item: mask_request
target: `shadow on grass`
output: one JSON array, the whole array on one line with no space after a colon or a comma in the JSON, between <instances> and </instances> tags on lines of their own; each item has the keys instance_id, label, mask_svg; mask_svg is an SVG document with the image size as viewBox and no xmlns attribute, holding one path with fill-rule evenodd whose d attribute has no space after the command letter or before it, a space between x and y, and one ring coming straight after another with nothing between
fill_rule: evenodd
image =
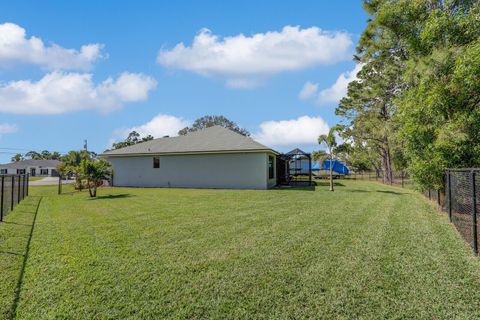
<instances>
[{"instance_id":1,"label":"shadow on grass","mask_svg":"<svg viewBox=\"0 0 480 320\"><path fill-rule=\"evenodd\" d=\"M0 254L8 254L12 255L23 256L23 254L12 251L0 250Z\"/></svg>"},{"instance_id":2,"label":"shadow on grass","mask_svg":"<svg viewBox=\"0 0 480 320\"><path fill-rule=\"evenodd\" d=\"M317 186L329 186L330 184L330 182L328 181L319 181L317 180L316 182ZM335 188L335 186L341 187L344 187L345 186L344 184L340 182L335 182L335 180L333 184Z\"/></svg>"},{"instance_id":3,"label":"shadow on grass","mask_svg":"<svg viewBox=\"0 0 480 320\"><path fill-rule=\"evenodd\" d=\"M15 291L14 298L11 306L9 319L16 319L16 313L20 297L21 290L24 279L25 270L29 255L31 241L32 239L38 213L39 208L43 197L34 197L30 196L29 198L36 202L36 208L27 241L24 254L14 253L16 252L11 252L4 251L4 253L23 256L22 264L16 286Z\"/></svg>"},{"instance_id":4,"label":"shadow on grass","mask_svg":"<svg viewBox=\"0 0 480 320\"><path fill-rule=\"evenodd\" d=\"M376 192L388 194L402 195L407 194L409 193L404 192L400 192L388 190L377 190Z\"/></svg>"},{"instance_id":5,"label":"shadow on grass","mask_svg":"<svg viewBox=\"0 0 480 320\"><path fill-rule=\"evenodd\" d=\"M282 186L274 189L272 190L287 191L315 191L315 186Z\"/></svg>"},{"instance_id":6,"label":"shadow on grass","mask_svg":"<svg viewBox=\"0 0 480 320\"><path fill-rule=\"evenodd\" d=\"M31 227L31 224L27 224L14 222L6 221L4 221L1 223L15 225L20 226ZM32 213L34 213L33 211Z\"/></svg>"},{"instance_id":7,"label":"shadow on grass","mask_svg":"<svg viewBox=\"0 0 480 320\"><path fill-rule=\"evenodd\" d=\"M89 200L109 200L120 199L132 197L134 196L130 194L117 194L115 195L108 195L98 196L94 198L89 198Z\"/></svg>"},{"instance_id":8,"label":"shadow on grass","mask_svg":"<svg viewBox=\"0 0 480 320\"><path fill-rule=\"evenodd\" d=\"M372 193L372 192L389 194L396 195L405 195L410 193L404 192L400 192L388 190L374 190L356 189L348 189L348 188L344 190L345 192L360 193Z\"/></svg>"}]
</instances>

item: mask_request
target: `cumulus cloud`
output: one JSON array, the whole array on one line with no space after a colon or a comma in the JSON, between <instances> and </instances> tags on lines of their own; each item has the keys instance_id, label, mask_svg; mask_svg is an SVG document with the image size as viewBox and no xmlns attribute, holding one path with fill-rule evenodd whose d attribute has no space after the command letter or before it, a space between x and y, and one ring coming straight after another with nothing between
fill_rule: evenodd
<instances>
[{"instance_id":1,"label":"cumulus cloud","mask_svg":"<svg viewBox=\"0 0 480 320\"><path fill-rule=\"evenodd\" d=\"M165 136L174 136L178 135L178 131L191 124L191 122L182 118L166 114L158 114L149 121L144 124L139 125L128 128L117 129L114 133L115 136L119 138L126 138L130 132L134 131L138 132L142 136L151 135L156 138L159 138Z\"/></svg>"},{"instance_id":2,"label":"cumulus cloud","mask_svg":"<svg viewBox=\"0 0 480 320\"><path fill-rule=\"evenodd\" d=\"M299 94L299 98L302 100L308 100L310 99L317 94L318 88L318 84L313 83L309 82L306 82L303 87Z\"/></svg>"},{"instance_id":3,"label":"cumulus cloud","mask_svg":"<svg viewBox=\"0 0 480 320\"><path fill-rule=\"evenodd\" d=\"M253 135L254 139L268 146L281 146L305 144L316 144L319 135L328 133L329 127L327 123L320 117L302 116L296 119L275 121L267 121L260 124L260 131Z\"/></svg>"},{"instance_id":4,"label":"cumulus cloud","mask_svg":"<svg viewBox=\"0 0 480 320\"><path fill-rule=\"evenodd\" d=\"M110 77L96 85L92 79L92 75L87 73L68 73L55 71L47 74L37 82L28 80L16 81L0 84L0 112L20 114L59 114L69 112L92 109L105 113L121 108L125 103L141 101L147 99L149 91L156 87L156 80L140 73L121 73L117 79Z\"/></svg>"},{"instance_id":5,"label":"cumulus cloud","mask_svg":"<svg viewBox=\"0 0 480 320\"><path fill-rule=\"evenodd\" d=\"M14 133L18 131L18 127L16 125L7 123L0 123L0 137L1 139L2 135Z\"/></svg>"},{"instance_id":6,"label":"cumulus cloud","mask_svg":"<svg viewBox=\"0 0 480 320\"><path fill-rule=\"evenodd\" d=\"M246 87L244 83L253 84L259 78L282 72L300 70L320 65L326 65L351 58L351 51L353 44L350 35L344 32L332 32L324 31L317 27L313 27L302 29L298 26L286 26L280 31L274 31L263 33L258 33L248 36L241 34L234 36L221 38L207 29L202 29L194 38L190 47L180 43L170 50L161 49L156 60L162 66L194 72L206 76L218 76L226 79L229 86L234 87Z\"/></svg>"},{"instance_id":7,"label":"cumulus cloud","mask_svg":"<svg viewBox=\"0 0 480 320\"><path fill-rule=\"evenodd\" d=\"M339 75L339 76L333 85L328 88L318 91L318 84L309 82L306 82L299 94L299 98L302 100L306 100L315 99L315 102L320 105L323 105L331 103L337 103L347 94L348 84L353 81L357 79L357 73L362 69L363 65L358 63L353 70L345 72Z\"/></svg>"},{"instance_id":8,"label":"cumulus cloud","mask_svg":"<svg viewBox=\"0 0 480 320\"><path fill-rule=\"evenodd\" d=\"M18 25L13 23L4 23L0 25L0 66L4 67L16 64L30 64L39 66L49 70L70 69L74 69L87 70L91 68L93 63L104 56L102 52L103 45L96 43L83 45L79 50L63 48L55 43L47 47L41 39L33 36L29 38L26 35L26 30Z\"/></svg>"}]
</instances>

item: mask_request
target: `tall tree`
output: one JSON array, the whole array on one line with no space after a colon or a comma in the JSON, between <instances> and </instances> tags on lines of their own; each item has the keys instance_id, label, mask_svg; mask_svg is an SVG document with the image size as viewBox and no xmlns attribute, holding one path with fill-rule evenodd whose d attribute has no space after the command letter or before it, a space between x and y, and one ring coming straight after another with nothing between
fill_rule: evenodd
<instances>
[{"instance_id":1,"label":"tall tree","mask_svg":"<svg viewBox=\"0 0 480 320\"><path fill-rule=\"evenodd\" d=\"M42 159L42 155L41 154L37 152L32 150L32 151L27 152L25 155L25 157L30 159L33 160L40 160Z\"/></svg>"},{"instance_id":2,"label":"tall tree","mask_svg":"<svg viewBox=\"0 0 480 320\"><path fill-rule=\"evenodd\" d=\"M18 153L16 154L11 158L11 162L18 162L24 160L24 158L22 154Z\"/></svg>"},{"instance_id":3,"label":"tall tree","mask_svg":"<svg viewBox=\"0 0 480 320\"><path fill-rule=\"evenodd\" d=\"M480 47L480 2L476 0L364 0L364 6L371 17L357 47L357 60L366 64L359 75L359 81L350 84L347 97L342 100L337 112L350 120L345 127L345 133L360 138L362 145L367 144L378 150L381 156L383 172L388 174L388 166L406 167L421 188L442 188L445 167L480 166L480 114L479 107Z\"/></svg>"},{"instance_id":4,"label":"tall tree","mask_svg":"<svg viewBox=\"0 0 480 320\"><path fill-rule=\"evenodd\" d=\"M229 129L245 136L250 136L250 133L245 129L240 127L234 122L221 115L207 115L195 120L192 126L181 129L178 133L180 135L185 135L190 132L192 132L210 127L217 125Z\"/></svg>"},{"instance_id":5,"label":"tall tree","mask_svg":"<svg viewBox=\"0 0 480 320\"><path fill-rule=\"evenodd\" d=\"M125 140L120 142L114 143L112 144L112 148L115 149L123 148L129 146L133 145L147 141L153 140L155 138L151 135L148 135L144 137L141 137L139 133L135 131L131 131Z\"/></svg>"}]
</instances>

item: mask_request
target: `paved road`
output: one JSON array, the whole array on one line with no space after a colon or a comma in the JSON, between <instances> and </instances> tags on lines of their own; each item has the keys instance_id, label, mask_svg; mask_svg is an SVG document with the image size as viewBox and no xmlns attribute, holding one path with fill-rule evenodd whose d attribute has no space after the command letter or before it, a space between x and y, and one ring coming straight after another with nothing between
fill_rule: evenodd
<instances>
[{"instance_id":1,"label":"paved road","mask_svg":"<svg viewBox=\"0 0 480 320\"><path fill-rule=\"evenodd\" d=\"M30 181L29 184L31 186L50 185L58 185L58 177L45 177L45 178L38 180L34 181ZM72 183L75 181L71 180L63 180L62 183L64 184L68 183Z\"/></svg>"}]
</instances>

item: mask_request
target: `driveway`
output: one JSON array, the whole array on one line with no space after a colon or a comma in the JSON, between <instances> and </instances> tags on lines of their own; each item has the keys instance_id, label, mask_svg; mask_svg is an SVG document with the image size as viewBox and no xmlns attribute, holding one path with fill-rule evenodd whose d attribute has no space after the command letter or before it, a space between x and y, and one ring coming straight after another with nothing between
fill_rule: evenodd
<instances>
[{"instance_id":1,"label":"driveway","mask_svg":"<svg viewBox=\"0 0 480 320\"><path fill-rule=\"evenodd\" d=\"M45 177L45 178L38 180L34 181L30 181L29 184L31 186L51 185L57 185L58 183L58 177ZM73 180L62 180L62 184L73 183Z\"/></svg>"}]
</instances>

